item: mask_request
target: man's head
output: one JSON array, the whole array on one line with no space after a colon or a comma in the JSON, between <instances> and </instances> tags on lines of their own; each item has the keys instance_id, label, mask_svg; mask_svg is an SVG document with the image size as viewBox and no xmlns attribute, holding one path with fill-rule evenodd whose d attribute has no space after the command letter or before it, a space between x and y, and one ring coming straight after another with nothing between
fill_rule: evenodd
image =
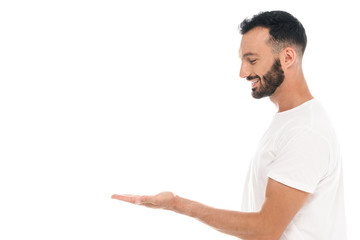
<instances>
[{"instance_id":1,"label":"man's head","mask_svg":"<svg viewBox=\"0 0 360 240\"><path fill-rule=\"evenodd\" d=\"M240 24L239 29L243 36L239 52L242 62L240 76L252 82L253 97L260 98L272 95L281 84L286 76L287 69L296 61L301 62L306 46L307 40L305 31L301 23L289 13L281 11L272 11L270 12L263 12L250 19L246 19Z\"/></svg>"}]
</instances>

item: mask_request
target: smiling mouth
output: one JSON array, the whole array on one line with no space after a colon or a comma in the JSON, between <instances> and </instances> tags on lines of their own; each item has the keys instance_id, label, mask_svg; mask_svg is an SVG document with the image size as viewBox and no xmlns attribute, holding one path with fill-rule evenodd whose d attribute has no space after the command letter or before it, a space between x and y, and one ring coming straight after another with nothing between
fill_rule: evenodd
<instances>
[{"instance_id":1,"label":"smiling mouth","mask_svg":"<svg viewBox=\"0 0 360 240\"><path fill-rule=\"evenodd\" d=\"M254 88L257 86L260 80L261 79L255 79L250 81L251 83L251 87Z\"/></svg>"}]
</instances>

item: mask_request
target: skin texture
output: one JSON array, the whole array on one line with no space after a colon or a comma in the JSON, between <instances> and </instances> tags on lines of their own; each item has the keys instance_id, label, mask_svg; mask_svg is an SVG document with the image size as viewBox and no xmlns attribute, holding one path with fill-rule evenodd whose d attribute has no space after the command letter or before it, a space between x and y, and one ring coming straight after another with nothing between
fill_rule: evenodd
<instances>
[{"instance_id":1,"label":"skin texture","mask_svg":"<svg viewBox=\"0 0 360 240\"><path fill-rule=\"evenodd\" d=\"M244 239L268 240L279 239L286 227L305 203L310 194L287 186L269 178L267 184L264 203L260 211L250 213L213 208L197 202L177 196L170 192L163 192L152 196L130 195L122 195L114 194L111 198L147 207L168 210L172 211L192 217L208 225L221 232ZM261 85L266 86L266 76L272 68L276 59L279 59L284 77L283 82L276 89L270 97L270 99L278 108L279 112L288 110L297 106L313 98L308 88L303 74L301 65L302 57L297 54L296 50L296 46L288 46L278 53L274 53L272 46L269 43L269 30L261 27L257 27L243 35L239 51L239 56L242 60L240 72L240 77L250 79L256 76L260 77L261 84L255 85L253 91L258 91Z\"/></svg>"}]
</instances>

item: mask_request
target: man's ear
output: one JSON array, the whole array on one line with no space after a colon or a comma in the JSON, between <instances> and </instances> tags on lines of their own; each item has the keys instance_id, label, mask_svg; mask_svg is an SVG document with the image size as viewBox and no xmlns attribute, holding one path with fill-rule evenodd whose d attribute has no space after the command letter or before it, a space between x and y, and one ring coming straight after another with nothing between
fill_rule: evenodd
<instances>
[{"instance_id":1,"label":"man's ear","mask_svg":"<svg viewBox=\"0 0 360 240\"><path fill-rule=\"evenodd\" d=\"M286 69L291 67L295 62L297 58L297 54L293 47L286 47L281 53L281 63L283 68Z\"/></svg>"}]
</instances>

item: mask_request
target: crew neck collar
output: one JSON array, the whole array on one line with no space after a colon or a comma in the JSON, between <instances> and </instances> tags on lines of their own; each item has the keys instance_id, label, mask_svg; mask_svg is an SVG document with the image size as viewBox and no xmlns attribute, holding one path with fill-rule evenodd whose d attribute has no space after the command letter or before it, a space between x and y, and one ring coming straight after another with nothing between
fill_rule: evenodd
<instances>
[{"instance_id":1,"label":"crew neck collar","mask_svg":"<svg viewBox=\"0 0 360 240\"><path fill-rule=\"evenodd\" d=\"M298 106L288 110L280 112L278 112L275 114L275 118L277 116L284 116L290 114L299 110L315 102L317 102L317 99L313 98L305 102Z\"/></svg>"}]
</instances>

